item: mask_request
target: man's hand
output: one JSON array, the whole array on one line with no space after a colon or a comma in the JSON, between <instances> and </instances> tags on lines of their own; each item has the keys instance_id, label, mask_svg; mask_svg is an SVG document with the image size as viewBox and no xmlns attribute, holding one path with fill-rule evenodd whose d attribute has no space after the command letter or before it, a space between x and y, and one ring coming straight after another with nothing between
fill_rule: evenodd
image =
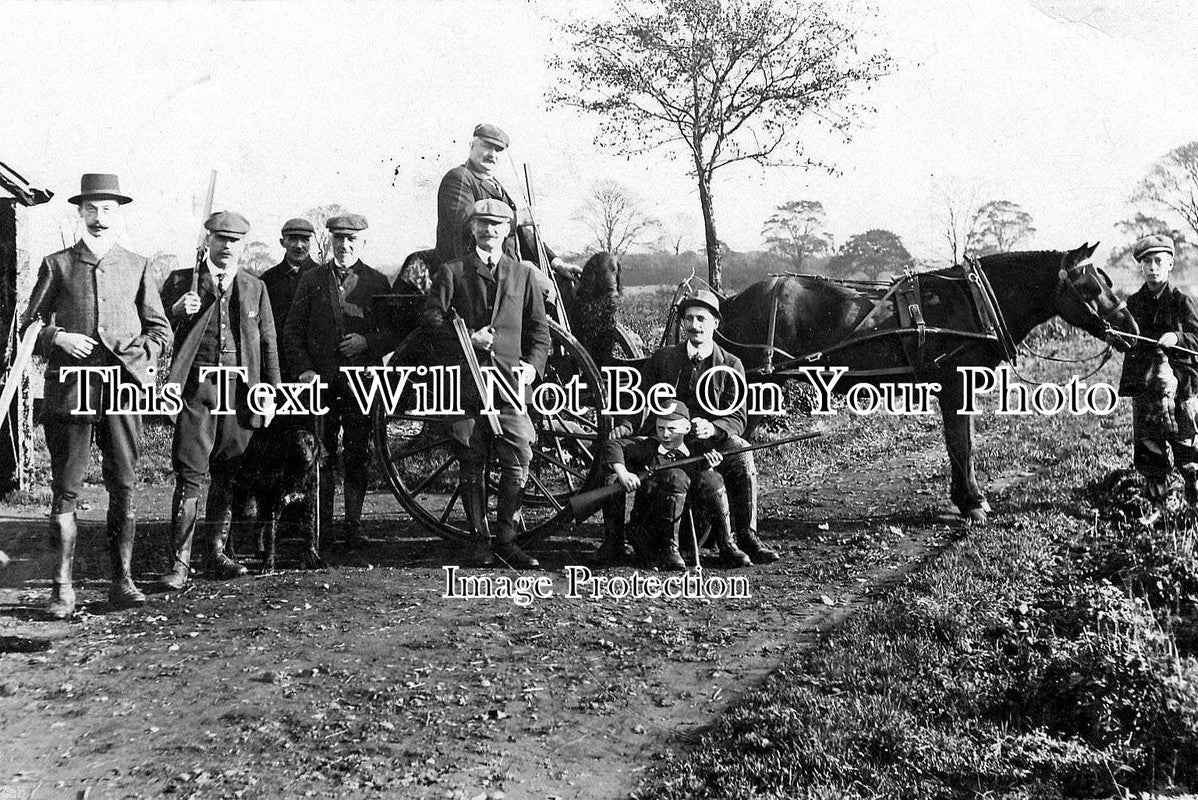
<instances>
[{"instance_id":1,"label":"man's hand","mask_svg":"<svg viewBox=\"0 0 1198 800\"><path fill-rule=\"evenodd\" d=\"M199 311L201 304L201 299L197 293L189 291L185 294L172 306L171 310L173 314L178 315L182 314L193 315Z\"/></svg>"},{"instance_id":2,"label":"man's hand","mask_svg":"<svg viewBox=\"0 0 1198 800\"><path fill-rule=\"evenodd\" d=\"M569 280L577 280L581 278L582 272L582 268L576 265L568 263L559 258L555 258L551 266L554 270L557 276Z\"/></svg>"},{"instance_id":3,"label":"man's hand","mask_svg":"<svg viewBox=\"0 0 1198 800\"><path fill-rule=\"evenodd\" d=\"M513 375L519 383L530 385L536 380L536 370L532 365L522 360L513 367Z\"/></svg>"},{"instance_id":4,"label":"man's hand","mask_svg":"<svg viewBox=\"0 0 1198 800\"><path fill-rule=\"evenodd\" d=\"M622 423L617 425L611 430L611 438L626 438L632 435L632 427L626 423Z\"/></svg>"},{"instance_id":5,"label":"man's hand","mask_svg":"<svg viewBox=\"0 0 1198 800\"><path fill-rule=\"evenodd\" d=\"M54 337L54 344L70 356L79 359L83 359L90 355L97 343L94 339L84 334L59 331Z\"/></svg>"},{"instance_id":6,"label":"man's hand","mask_svg":"<svg viewBox=\"0 0 1198 800\"><path fill-rule=\"evenodd\" d=\"M715 426L709 421L705 419L696 417L692 419L692 432L695 438L702 439L711 438L715 433Z\"/></svg>"},{"instance_id":7,"label":"man's hand","mask_svg":"<svg viewBox=\"0 0 1198 800\"><path fill-rule=\"evenodd\" d=\"M344 336L339 345L339 353L345 357L353 357L359 355L367 349L367 341L363 335L356 333L349 333Z\"/></svg>"},{"instance_id":8,"label":"man's hand","mask_svg":"<svg viewBox=\"0 0 1198 800\"><path fill-rule=\"evenodd\" d=\"M495 332L493 326L487 326L472 333L470 337L471 342L475 349L485 352L490 352L493 348Z\"/></svg>"},{"instance_id":9,"label":"man's hand","mask_svg":"<svg viewBox=\"0 0 1198 800\"><path fill-rule=\"evenodd\" d=\"M261 399L259 405L261 409L263 420L263 426L268 428L276 415L277 404L274 393L272 393Z\"/></svg>"},{"instance_id":10,"label":"man's hand","mask_svg":"<svg viewBox=\"0 0 1198 800\"><path fill-rule=\"evenodd\" d=\"M312 383L319 380L319 374L314 370L309 369L300 374L298 379L300 383Z\"/></svg>"},{"instance_id":11,"label":"man's hand","mask_svg":"<svg viewBox=\"0 0 1198 800\"><path fill-rule=\"evenodd\" d=\"M614 464L613 468L618 481L625 490L631 492L636 491L640 486L641 482L639 477L635 474L631 472L622 464Z\"/></svg>"},{"instance_id":12,"label":"man's hand","mask_svg":"<svg viewBox=\"0 0 1198 800\"><path fill-rule=\"evenodd\" d=\"M719 451L713 450L704 454L704 457L708 465L713 468L719 465L724 459L723 454Z\"/></svg>"},{"instance_id":13,"label":"man's hand","mask_svg":"<svg viewBox=\"0 0 1198 800\"><path fill-rule=\"evenodd\" d=\"M1175 332L1167 332L1160 337L1158 341L1158 345L1168 348L1169 347L1174 347L1178 344L1179 338Z\"/></svg>"}]
</instances>

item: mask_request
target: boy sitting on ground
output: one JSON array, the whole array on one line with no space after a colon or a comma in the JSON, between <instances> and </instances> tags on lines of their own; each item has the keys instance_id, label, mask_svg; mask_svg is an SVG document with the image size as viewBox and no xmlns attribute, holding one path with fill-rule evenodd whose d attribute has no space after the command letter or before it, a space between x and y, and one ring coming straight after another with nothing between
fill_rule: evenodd
<instances>
[{"instance_id":1,"label":"boy sitting on ground","mask_svg":"<svg viewBox=\"0 0 1198 800\"><path fill-rule=\"evenodd\" d=\"M615 475L617 481L629 492L636 492L632 517L635 530L639 530L637 551L650 566L666 571L681 571L687 567L679 551L679 535L682 518L688 503L700 505L710 518L720 554L720 563L726 566L748 566L751 559L732 542L728 498L722 477L713 468L722 462L724 456L706 440L687 439L691 426L691 415L685 404L675 401L668 411L655 417L655 437L608 440L602 461ZM702 455L704 462L669 467L672 462ZM645 478L637 474L647 469L652 469Z\"/></svg>"}]
</instances>

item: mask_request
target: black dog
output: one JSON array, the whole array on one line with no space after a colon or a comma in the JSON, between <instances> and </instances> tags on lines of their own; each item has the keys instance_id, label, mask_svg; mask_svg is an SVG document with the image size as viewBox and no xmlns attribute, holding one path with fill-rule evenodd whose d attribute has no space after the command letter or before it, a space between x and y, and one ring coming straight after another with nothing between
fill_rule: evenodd
<instances>
[{"instance_id":1,"label":"black dog","mask_svg":"<svg viewBox=\"0 0 1198 800\"><path fill-rule=\"evenodd\" d=\"M257 504L257 535L264 572L274 572L276 559L276 541L279 524L285 508L298 503L303 527L306 531L307 547L301 558L301 563L305 568L318 569L326 566L319 555L318 492L317 466L323 455L321 445L312 431L292 424L266 428L256 431L242 459L233 481L232 489L234 509L244 509L251 498Z\"/></svg>"}]
</instances>

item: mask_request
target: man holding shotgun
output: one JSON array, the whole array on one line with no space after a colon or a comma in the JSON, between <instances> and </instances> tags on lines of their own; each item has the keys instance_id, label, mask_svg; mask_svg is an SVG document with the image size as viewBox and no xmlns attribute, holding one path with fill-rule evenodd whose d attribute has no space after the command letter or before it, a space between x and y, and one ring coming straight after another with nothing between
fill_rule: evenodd
<instances>
[{"instance_id":1,"label":"man holding shotgun","mask_svg":"<svg viewBox=\"0 0 1198 800\"><path fill-rule=\"evenodd\" d=\"M473 203L470 220L473 248L463 256L439 267L420 318L428 330L436 362L446 364L465 364L472 351L482 365L496 367L500 379L515 392L521 380L529 381L528 370L543 375L551 343L542 294L532 263L515 260L504 252L504 241L511 227L512 210L500 200L486 199ZM491 550L507 565L519 569L539 567L539 563L516 544L516 519L521 508L535 434L530 416L498 398L499 412L494 428L479 423L483 389L463 370L463 403L469 416L452 423L453 448L459 459L459 480L467 516L477 538L478 547L472 556L475 563L492 564ZM485 476L488 440L497 452L500 468L494 541L486 515ZM464 342L454 331L456 320Z\"/></svg>"},{"instance_id":2,"label":"man holding shotgun","mask_svg":"<svg viewBox=\"0 0 1198 800\"><path fill-rule=\"evenodd\" d=\"M110 381L88 380L88 401L96 413L77 414L77 391L83 378L69 367L119 367L120 381L153 387L157 357L170 345L172 333L153 281L147 274L147 260L115 243L120 208L132 200L121 192L116 174L84 174L80 193L72 198L85 227L78 243L43 259L29 304L20 323L21 332L39 320L46 323L37 336L35 353L47 359L43 424L51 465L50 534L58 553L48 614L62 620L74 614L73 558L77 534L76 504L90 460L93 435L103 457L102 475L109 498L106 529L113 577L108 599L118 608L144 604L145 598L131 580L131 563L136 523L133 492L141 434L140 416L109 414L104 410L117 387Z\"/></svg>"}]
</instances>

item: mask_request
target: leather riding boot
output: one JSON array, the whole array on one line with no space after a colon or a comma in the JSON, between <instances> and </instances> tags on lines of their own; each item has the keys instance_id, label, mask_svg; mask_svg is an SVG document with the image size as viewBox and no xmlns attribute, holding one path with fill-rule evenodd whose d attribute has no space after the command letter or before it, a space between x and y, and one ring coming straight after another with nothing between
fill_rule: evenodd
<instances>
[{"instance_id":1,"label":"leather riding boot","mask_svg":"<svg viewBox=\"0 0 1198 800\"><path fill-rule=\"evenodd\" d=\"M322 465L318 491L318 509L320 528L322 535L322 541L332 544L333 538L330 534L333 521L333 511L336 482L336 473L327 465Z\"/></svg>"},{"instance_id":2,"label":"leather riding boot","mask_svg":"<svg viewBox=\"0 0 1198 800\"><path fill-rule=\"evenodd\" d=\"M736 544L743 552L747 554L754 564L768 564L779 560L780 556L778 552L761 541L754 530L739 531L736 536Z\"/></svg>"},{"instance_id":3,"label":"leather riding boot","mask_svg":"<svg viewBox=\"0 0 1198 800\"><path fill-rule=\"evenodd\" d=\"M1191 463L1182 466L1180 470L1183 478L1184 492L1187 503L1192 506L1198 505L1198 464Z\"/></svg>"},{"instance_id":4,"label":"leather riding boot","mask_svg":"<svg viewBox=\"0 0 1198 800\"><path fill-rule=\"evenodd\" d=\"M630 563L630 558L626 544L625 520L626 510L625 494L620 493L606 502L603 509L604 541L594 557L595 564L599 566L616 566Z\"/></svg>"},{"instance_id":5,"label":"leather riding boot","mask_svg":"<svg viewBox=\"0 0 1198 800\"><path fill-rule=\"evenodd\" d=\"M171 568L159 578L159 585L164 589L171 591L182 591L190 581L191 571L190 567L193 539L197 523L199 498L195 497L184 497L176 491L173 506L171 539L173 558Z\"/></svg>"},{"instance_id":6,"label":"leather riding boot","mask_svg":"<svg viewBox=\"0 0 1198 800\"><path fill-rule=\"evenodd\" d=\"M369 540L361 533L361 512L364 501L365 491L363 487L351 486L347 481L344 487L345 519L345 526L344 537L346 546L350 548L361 548L369 545Z\"/></svg>"},{"instance_id":7,"label":"leather riding boot","mask_svg":"<svg viewBox=\"0 0 1198 800\"><path fill-rule=\"evenodd\" d=\"M780 556L777 552L763 543L757 536L758 524L757 518L758 492L756 467L750 453L746 453L721 470L731 508L731 518L737 546L748 555L754 564L767 564L778 560Z\"/></svg>"},{"instance_id":8,"label":"leather riding boot","mask_svg":"<svg viewBox=\"0 0 1198 800\"><path fill-rule=\"evenodd\" d=\"M75 610L75 595L72 583L73 559L77 533L76 514L72 512L66 514L52 515L50 521L50 536L56 547L58 557L51 598L45 609L48 615L56 619L66 619L71 617Z\"/></svg>"},{"instance_id":9,"label":"leather riding boot","mask_svg":"<svg viewBox=\"0 0 1198 800\"><path fill-rule=\"evenodd\" d=\"M687 566L679 551L679 535L686 504L686 496L679 494L668 494L661 498L660 515L656 522L656 535L661 537L660 546L654 566L663 571L684 571Z\"/></svg>"},{"instance_id":10,"label":"leather riding boot","mask_svg":"<svg viewBox=\"0 0 1198 800\"><path fill-rule=\"evenodd\" d=\"M128 608L143 605L146 601L146 597L134 584L131 574L131 565L136 529L136 519L127 506L114 505L109 508L108 519L108 544L112 575L108 597L110 604L118 608Z\"/></svg>"},{"instance_id":11,"label":"leather riding boot","mask_svg":"<svg viewBox=\"0 0 1198 800\"><path fill-rule=\"evenodd\" d=\"M248 573L248 569L228 556L225 551L232 523L232 510L231 497L228 491L227 477L214 475L209 490L205 515L206 521L211 525L210 542L207 567L208 574L212 577L222 579L241 577Z\"/></svg>"},{"instance_id":12,"label":"leather riding boot","mask_svg":"<svg viewBox=\"0 0 1198 800\"><path fill-rule=\"evenodd\" d=\"M515 569L532 569L539 568L539 562L520 548L516 541L517 531L515 522L523 501L524 489L513 476L502 474L500 478L497 497L497 521L493 551L498 560Z\"/></svg>"},{"instance_id":13,"label":"leather riding boot","mask_svg":"<svg viewBox=\"0 0 1198 800\"><path fill-rule=\"evenodd\" d=\"M752 563L750 556L739 548L732 540L729 501L725 488L721 485L705 487L704 500L708 507L710 522L719 552L719 562L722 566L733 567L745 567Z\"/></svg>"},{"instance_id":14,"label":"leather riding boot","mask_svg":"<svg viewBox=\"0 0 1198 800\"><path fill-rule=\"evenodd\" d=\"M470 564L476 566L492 566L496 563L491 550L491 538L489 522L487 516L485 492L480 477L476 480L468 480L462 484L462 499L468 522L475 536L468 549L467 559Z\"/></svg>"}]
</instances>

